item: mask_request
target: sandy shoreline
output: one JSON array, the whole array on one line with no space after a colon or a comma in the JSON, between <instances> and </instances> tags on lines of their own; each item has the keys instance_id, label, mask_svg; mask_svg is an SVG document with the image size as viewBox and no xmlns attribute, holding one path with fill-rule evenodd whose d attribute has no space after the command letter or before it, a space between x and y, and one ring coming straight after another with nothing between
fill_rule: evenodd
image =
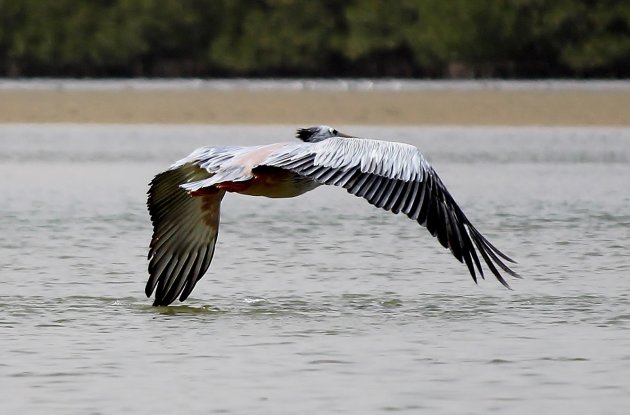
<instances>
[{"instance_id":1,"label":"sandy shoreline","mask_svg":"<svg viewBox=\"0 0 630 415\"><path fill-rule=\"evenodd\" d=\"M98 90L55 90L1 89L0 94L0 123L99 123L230 124L283 124L300 125L325 123L335 125L347 124L398 125L482 125L601 126L630 126L630 94L629 90L490 90L354 91L231 90L227 91L203 89L144 90L136 89Z\"/></svg>"}]
</instances>

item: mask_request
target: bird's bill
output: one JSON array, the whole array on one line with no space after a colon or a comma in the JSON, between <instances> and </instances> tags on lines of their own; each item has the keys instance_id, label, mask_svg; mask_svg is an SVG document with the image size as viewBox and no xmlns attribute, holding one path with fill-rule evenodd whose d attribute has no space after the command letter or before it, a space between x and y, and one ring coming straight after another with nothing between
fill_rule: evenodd
<instances>
[{"instance_id":1,"label":"bird's bill","mask_svg":"<svg viewBox=\"0 0 630 415\"><path fill-rule=\"evenodd\" d=\"M335 135L338 137L349 138L357 138L354 136L348 135L341 132L339 132Z\"/></svg>"}]
</instances>

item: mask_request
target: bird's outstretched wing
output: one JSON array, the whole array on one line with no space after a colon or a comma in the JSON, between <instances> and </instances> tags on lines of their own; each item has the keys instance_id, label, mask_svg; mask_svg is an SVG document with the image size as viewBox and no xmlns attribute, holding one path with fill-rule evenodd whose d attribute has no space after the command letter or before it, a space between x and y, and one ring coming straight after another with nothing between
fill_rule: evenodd
<instances>
[{"instance_id":1,"label":"bird's outstretched wing","mask_svg":"<svg viewBox=\"0 0 630 415\"><path fill-rule=\"evenodd\" d=\"M341 186L350 193L366 199L370 204L395 213L403 213L427 228L429 232L461 262L465 262L474 281L477 282L476 268L483 279L483 272L478 252L490 270L503 285L510 288L497 267L507 274L518 277L516 273L507 266L503 261L515 262L495 247L477 231L454 200L437 174L416 147L407 144L366 139L333 137L316 143L303 143L298 146L288 147L268 157L261 165L283 168L323 184Z\"/></svg>"},{"instance_id":2,"label":"bird's outstretched wing","mask_svg":"<svg viewBox=\"0 0 630 415\"><path fill-rule=\"evenodd\" d=\"M157 175L150 184L147 204L153 225L153 233L148 256L150 260L148 269L150 276L146 285L145 293L149 298L155 289L154 306L168 305L178 297L182 301L186 299L198 281L204 274L208 268L212 259L218 232L220 216L220 204L225 192L214 188L207 189L205 195L193 197L179 185L192 181L205 179L212 174L206 169L200 167L190 159L175 164L171 169Z\"/></svg>"}]
</instances>

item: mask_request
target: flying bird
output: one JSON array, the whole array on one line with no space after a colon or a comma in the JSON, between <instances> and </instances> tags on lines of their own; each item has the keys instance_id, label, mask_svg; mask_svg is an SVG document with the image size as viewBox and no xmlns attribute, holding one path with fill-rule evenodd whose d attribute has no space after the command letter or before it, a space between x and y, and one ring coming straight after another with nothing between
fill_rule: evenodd
<instances>
[{"instance_id":1,"label":"flying bird","mask_svg":"<svg viewBox=\"0 0 630 415\"><path fill-rule=\"evenodd\" d=\"M344 134L329 126L317 126L296 130L299 141L247 147L237 146L211 146L199 148L154 177L150 184L147 204L153 226L153 233L148 254L150 275L144 291L149 298L155 290L154 306L165 306L177 299L184 301L207 270L213 257L219 227L221 202L226 192L234 192L246 195L279 198L297 197L322 185L338 186L378 207L396 214L403 213L426 228L460 263L465 263L474 281L484 276L480 257L491 272L505 287L510 288L498 268L514 277L520 277L503 262L516 263L496 248L475 228L455 201L435 171L417 147L408 144L355 137Z\"/></svg>"}]
</instances>

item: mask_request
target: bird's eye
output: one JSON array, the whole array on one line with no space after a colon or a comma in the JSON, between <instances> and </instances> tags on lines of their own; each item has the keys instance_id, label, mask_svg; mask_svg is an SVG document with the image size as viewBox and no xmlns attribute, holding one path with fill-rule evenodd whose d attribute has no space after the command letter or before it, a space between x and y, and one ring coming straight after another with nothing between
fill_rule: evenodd
<instances>
[{"instance_id":1,"label":"bird's eye","mask_svg":"<svg viewBox=\"0 0 630 415\"><path fill-rule=\"evenodd\" d=\"M336 136L338 133L339 132L335 129L331 128L330 131L332 134Z\"/></svg>"}]
</instances>

